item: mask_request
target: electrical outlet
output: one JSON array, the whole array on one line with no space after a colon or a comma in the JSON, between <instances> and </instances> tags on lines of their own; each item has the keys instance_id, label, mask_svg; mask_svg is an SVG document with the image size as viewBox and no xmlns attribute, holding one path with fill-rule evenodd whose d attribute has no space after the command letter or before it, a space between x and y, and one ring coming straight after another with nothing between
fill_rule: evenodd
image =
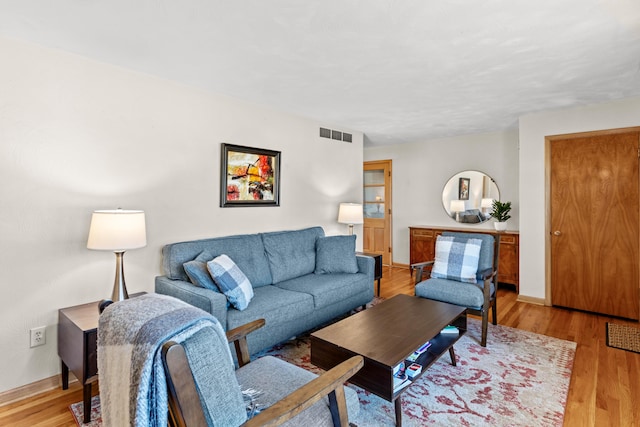
<instances>
[{"instance_id":1,"label":"electrical outlet","mask_svg":"<svg viewBox=\"0 0 640 427\"><path fill-rule=\"evenodd\" d=\"M39 327L30 329L30 346L31 348L44 345L46 344L46 326Z\"/></svg>"}]
</instances>

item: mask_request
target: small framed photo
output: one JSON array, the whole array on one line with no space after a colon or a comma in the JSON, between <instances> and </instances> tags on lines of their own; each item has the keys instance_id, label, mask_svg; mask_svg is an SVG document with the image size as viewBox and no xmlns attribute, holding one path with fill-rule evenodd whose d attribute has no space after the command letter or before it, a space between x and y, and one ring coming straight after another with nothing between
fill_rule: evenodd
<instances>
[{"instance_id":1,"label":"small framed photo","mask_svg":"<svg viewBox=\"0 0 640 427\"><path fill-rule=\"evenodd\" d=\"M279 206L280 186L280 159L281 155L279 151L250 147L227 144L223 143L221 147L221 186L220 207L266 206Z\"/></svg>"},{"instance_id":2,"label":"small framed photo","mask_svg":"<svg viewBox=\"0 0 640 427\"><path fill-rule=\"evenodd\" d=\"M469 200L469 198L470 178L459 178L459 195L458 199L461 200Z\"/></svg>"}]
</instances>

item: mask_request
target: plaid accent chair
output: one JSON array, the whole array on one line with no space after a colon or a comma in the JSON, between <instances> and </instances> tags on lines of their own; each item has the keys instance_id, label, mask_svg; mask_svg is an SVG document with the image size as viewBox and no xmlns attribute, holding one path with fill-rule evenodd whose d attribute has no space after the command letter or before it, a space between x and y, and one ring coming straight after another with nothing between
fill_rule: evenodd
<instances>
[{"instance_id":1,"label":"plaid accent chair","mask_svg":"<svg viewBox=\"0 0 640 427\"><path fill-rule=\"evenodd\" d=\"M497 325L497 316L496 297L500 236L481 233L469 233L445 232L437 238L435 260L410 265L415 272L415 296L467 307L470 313L480 315L482 319L482 328L481 345L486 347L489 309L492 308L492 324ZM424 273L430 271L430 277L424 278Z\"/></svg>"}]
</instances>

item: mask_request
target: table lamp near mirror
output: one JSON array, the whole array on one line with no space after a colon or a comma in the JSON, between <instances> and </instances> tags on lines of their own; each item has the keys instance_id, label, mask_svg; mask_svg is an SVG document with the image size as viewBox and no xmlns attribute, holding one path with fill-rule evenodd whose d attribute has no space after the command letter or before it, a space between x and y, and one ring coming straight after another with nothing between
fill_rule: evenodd
<instances>
[{"instance_id":1,"label":"table lamp near mirror","mask_svg":"<svg viewBox=\"0 0 640 427\"><path fill-rule=\"evenodd\" d=\"M460 212L464 212L465 210L465 204L464 200L452 200L450 204L450 209L455 215L455 220L460 223Z\"/></svg>"},{"instance_id":2,"label":"table lamp near mirror","mask_svg":"<svg viewBox=\"0 0 640 427\"><path fill-rule=\"evenodd\" d=\"M91 250L98 250L113 251L116 256L116 268L114 284L111 300L114 302L128 299L128 294L125 282L123 266L123 256L125 251L146 246L146 228L144 210L130 210L116 209L114 210L98 210L93 212L91 222L87 244L87 248Z\"/></svg>"}]
</instances>

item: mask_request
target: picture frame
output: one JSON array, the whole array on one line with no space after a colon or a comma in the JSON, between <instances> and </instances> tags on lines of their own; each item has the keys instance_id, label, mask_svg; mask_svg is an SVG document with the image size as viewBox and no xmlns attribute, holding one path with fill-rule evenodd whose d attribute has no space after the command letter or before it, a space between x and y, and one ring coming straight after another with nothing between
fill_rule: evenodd
<instances>
[{"instance_id":1,"label":"picture frame","mask_svg":"<svg viewBox=\"0 0 640 427\"><path fill-rule=\"evenodd\" d=\"M469 200L470 178L461 178L463 177L459 178L459 192L458 199L461 200Z\"/></svg>"},{"instance_id":2,"label":"picture frame","mask_svg":"<svg viewBox=\"0 0 640 427\"><path fill-rule=\"evenodd\" d=\"M280 206L280 173L281 151L221 143L221 172L220 195L220 207L274 206Z\"/></svg>"}]
</instances>

